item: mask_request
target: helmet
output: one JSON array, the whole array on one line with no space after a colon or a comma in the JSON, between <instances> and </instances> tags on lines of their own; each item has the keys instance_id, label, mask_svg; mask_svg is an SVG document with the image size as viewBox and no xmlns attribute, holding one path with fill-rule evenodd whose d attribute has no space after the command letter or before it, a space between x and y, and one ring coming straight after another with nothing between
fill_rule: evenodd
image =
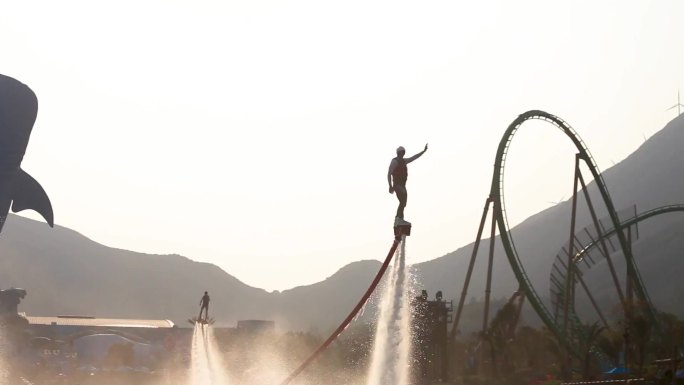
<instances>
[{"instance_id":1,"label":"helmet","mask_svg":"<svg viewBox=\"0 0 684 385\"><path fill-rule=\"evenodd\" d=\"M396 150L397 155L398 154L400 153L404 154L405 152L405 150L403 146L399 146Z\"/></svg>"}]
</instances>

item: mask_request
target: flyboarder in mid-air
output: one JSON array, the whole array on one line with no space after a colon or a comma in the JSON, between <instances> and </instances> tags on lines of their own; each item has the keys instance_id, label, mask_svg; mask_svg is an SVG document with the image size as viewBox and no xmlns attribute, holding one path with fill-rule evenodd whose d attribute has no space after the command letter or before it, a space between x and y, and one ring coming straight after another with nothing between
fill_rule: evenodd
<instances>
[{"instance_id":1,"label":"flyboarder in mid-air","mask_svg":"<svg viewBox=\"0 0 684 385\"><path fill-rule=\"evenodd\" d=\"M395 223L395 227L409 225L411 224L404 220L404 211L407 201L407 196L406 183L408 175L407 164L412 162L424 154L428 148L427 143L423 151L408 158L404 158L405 150L402 146L398 147L396 151L397 157L393 158L390 164L387 177L389 185L389 194L395 193L399 201L399 205L396 214Z\"/></svg>"},{"instance_id":2,"label":"flyboarder in mid-air","mask_svg":"<svg viewBox=\"0 0 684 385\"><path fill-rule=\"evenodd\" d=\"M207 291L205 291L203 297L201 298L200 305L201 307L198 319L198 322L202 323L206 323L208 319L208 310L210 299L210 298ZM205 314L205 316L206 317L202 318L202 314L203 310Z\"/></svg>"}]
</instances>

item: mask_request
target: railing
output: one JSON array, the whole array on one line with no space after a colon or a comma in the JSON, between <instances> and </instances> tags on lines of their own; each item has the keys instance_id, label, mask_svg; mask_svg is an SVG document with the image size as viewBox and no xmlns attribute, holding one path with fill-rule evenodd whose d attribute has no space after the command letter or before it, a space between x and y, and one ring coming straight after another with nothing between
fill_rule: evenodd
<instances>
[{"instance_id":1,"label":"railing","mask_svg":"<svg viewBox=\"0 0 684 385\"><path fill-rule=\"evenodd\" d=\"M638 379L632 379L610 380L599 381L579 382L566 382L560 384L562 385L623 385L627 384L632 385L642 385L646 384L645 379L642 378Z\"/></svg>"}]
</instances>

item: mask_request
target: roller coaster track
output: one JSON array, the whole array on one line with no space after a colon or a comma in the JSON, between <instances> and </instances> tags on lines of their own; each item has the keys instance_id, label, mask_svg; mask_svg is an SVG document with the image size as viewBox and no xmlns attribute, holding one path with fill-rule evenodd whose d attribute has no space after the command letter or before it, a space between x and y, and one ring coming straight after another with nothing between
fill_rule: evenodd
<instances>
[{"instance_id":1,"label":"roller coaster track","mask_svg":"<svg viewBox=\"0 0 684 385\"><path fill-rule=\"evenodd\" d=\"M601 238L592 239L591 241L585 244L572 256L572 260L575 266L580 266L583 261L587 267L587 268L596 263L590 256L593 249L598 247L604 239L605 240L616 235L617 231L616 228L612 228L606 231L603 231ZM673 205L662 206L639 214L625 220L620 223L620 228L622 231L651 218L664 214L679 212L684 212L684 205L679 204ZM642 281L640 275L637 280Z\"/></svg>"},{"instance_id":2,"label":"roller coaster track","mask_svg":"<svg viewBox=\"0 0 684 385\"><path fill-rule=\"evenodd\" d=\"M609 244L614 252L616 251L611 236L605 236L605 228L606 218L602 218L594 223L574 233L571 241L566 242L556 255L550 274L549 286L551 305L553 309L554 318L558 323L559 311L566 298L566 288L564 284L571 275L576 282L580 284L598 315L604 327L609 328L609 324L588 287L583 277L583 267L587 269L601 261L605 261L613 280L620 302L625 300L619 280L611 256L611 252L608 248ZM628 219L637 215L636 206L632 208L624 209L618 212L621 223ZM574 257L590 244L595 242L602 247L595 248L598 254L588 252L578 260ZM584 263L572 263L573 273L568 272L568 259L580 261ZM568 298L573 304L568 311L574 314L574 294ZM628 242L633 243L631 228L628 227ZM635 233L638 239L638 227ZM572 251L573 256L569 257Z\"/></svg>"},{"instance_id":3,"label":"roller coaster track","mask_svg":"<svg viewBox=\"0 0 684 385\"><path fill-rule=\"evenodd\" d=\"M623 253L630 276L635 277L634 288L638 298L648 303L652 318L655 320L655 312L648 298L645 287L638 273L630 246L620 224L618 216L604 180L588 148L571 126L560 118L546 112L538 110L532 110L519 115L508 127L501 140L498 147L495 161L490 194L490 198L493 202L494 219L497 225L501 241L507 257L521 288L533 308L550 331L566 346L572 348L569 336L554 320L553 316L544 304L527 275L511 235L506 214L504 195L504 173L507 153L513 138L518 129L528 120L541 120L549 123L560 129L573 143L577 150L579 159L583 161L591 173L601 196Z\"/></svg>"},{"instance_id":4,"label":"roller coaster track","mask_svg":"<svg viewBox=\"0 0 684 385\"><path fill-rule=\"evenodd\" d=\"M373 280L364 294L345 319L341 323L321 345L298 367L280 384L287 385L321 355L332 343L347 327L352 321L363 307L378 285L389 265L399 245L403 240L397 237L394 241L384 261Z\"/></svg>"},{"instance_id":5,"label":"roller coaster track","mask_svg":"<svg viewBox=\"0 0 684 385\"><path fill-rule=\"evenodd\" d=\"M620 223L620 228L623 229L627 228L651 218L663 214L677 212L684 212L684 204L678 204L672 205L663 206L641 213L638 215ZM597 246L600 240L597 239L587 245L581 250L576 253L573 258L575 263L580 262L585 255L593 248ZM617 230L614 228L604 232L604 237L609 237L616 234Z\"/></svg>"}]
</instances>

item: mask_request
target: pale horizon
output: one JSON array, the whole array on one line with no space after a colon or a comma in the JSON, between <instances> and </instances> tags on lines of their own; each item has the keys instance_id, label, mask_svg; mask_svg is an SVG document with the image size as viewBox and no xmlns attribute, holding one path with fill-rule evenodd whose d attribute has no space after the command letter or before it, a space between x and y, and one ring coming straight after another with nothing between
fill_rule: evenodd
<instances>
[{"instance_id":1,"label":"pale horizon","mask_svg":"<svg viewBox=\"0 0 684 385\"><path fill-rule=\"evenodd\" d=\"M563 118L579 132L603 171L623 159L677 115L671 108L684 84L684 50L678 49L684 30L676 16L684 13L684 4L675 0L630 4L622 2L550 4L542 1L469 3L356 1L341 4L306 1L287 2L131 1L97 5L86 1L10 3L0 15L0 72L26 83L37 93L41 108L22 167L41 182L53 202L55 222L107 246L154 254L179 254L196 261L213 263L248 285L273 291L319 282L353 261L383 258L392 240L392 225L397 199L387 192L386 170L397 146L405 146L409 157L430 143L429 152L409 166L407 219L415 225L406 247L411 264L435 259L473 242L489 185L496 146L507 125L521 112L538 108ZM515 139L507 164L507 208L511 226L571 195L573 149L560 133L540 123L531 123Z\"/></svg>"}]
</instances>

